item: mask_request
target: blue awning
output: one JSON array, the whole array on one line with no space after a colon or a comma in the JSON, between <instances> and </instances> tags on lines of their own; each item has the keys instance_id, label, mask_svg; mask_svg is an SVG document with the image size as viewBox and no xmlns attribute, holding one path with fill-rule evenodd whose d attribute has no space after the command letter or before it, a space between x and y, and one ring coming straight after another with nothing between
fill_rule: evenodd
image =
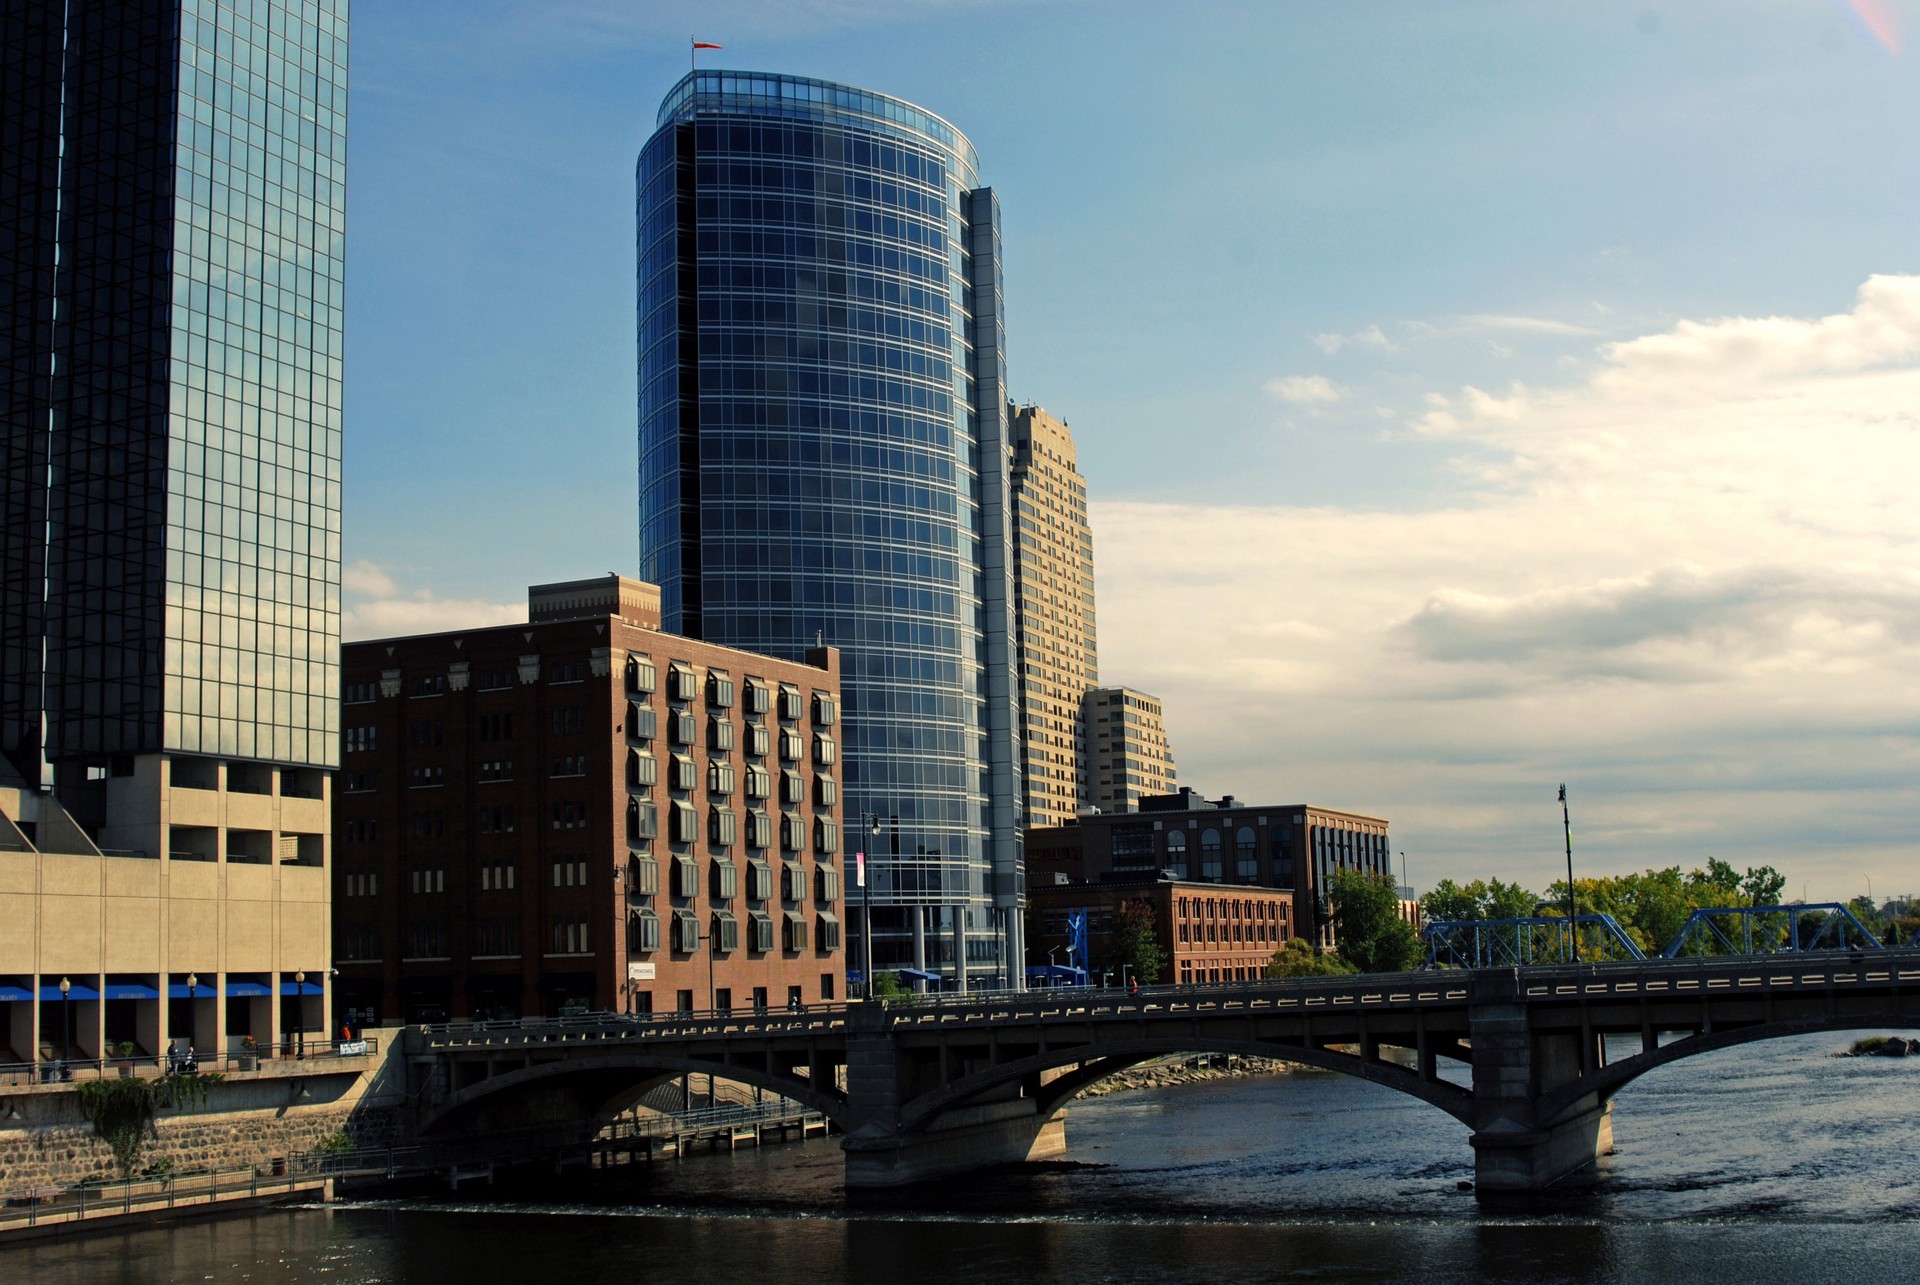
<instances>
[{"instance_id":1,"label":"blue awning","mask_svg":"<svg viewBox=\"0 0 1920 1285\"><path fill-rule=\"evenodd\" d=\"M306 982L283 981L280 988L282 996L295 995L319 996L324 994L323 988L317 984Z\"/></svg>"},{"instance_id":2,"label":"blue awning","mask_svg":"<svg viewBox=\"0 0 1920 1285\"><path fill-rule=\"evenodd\" d=\"M1085 970L1074 967L1049 964L1030 966L1026 969L1027 980L1062 980L1083 983L1087 975Z\"/></svg>"},{"instance_id":3,"label":"blue awning","mask_svg":"<svg viewBox=\"0 0 1920 1285\"><path fill-rule=\"evenodd\" d=\"M77 983L72 983L67 997L68 1001L82 1001L97 1000L100 994L92 987ZM43 1003L57 1003L62 1001L62 994L58 985L49 985L43 984L40 988L40 998Z\"/></svg>"},{"instance_id":4,"label":"blue awning","mask_svg":"<svg viewBox=\"0 0 1920 1285\"><path fill-rule=\"evenodd\" d=\"M32 991L26 987L10 985L0 985L0 1002L30 1002L32 998Z\"/></svg>"},{"instance_id":5,"label":"blue awning","mask_svg":"<svg viewBox=\"0 0 1920 1285\"><path fill-rule=\"evenodd\" d=\"M264 983L240 980L228 980L226 984L226 994L228 998L249 998L270 997L271 989Z\"/></svg>"},{"instance_id":6,"label":"blue awning","mask_svg":"<svg viewBox=\"0 0 1920 1285\"><path fill-rule=\"evenodd\" d=\"M191 993L187 984L180 982L171 982L168 987L168 996L172 999L188 999L199 998L210 999L214 997L215 991L211 983L198 983Z\"/></svg>"},{"instance_id":7,"label":"blue awning","mask_svg":"<svg viewBox=\"0 0 1920 1285\"><path fill-rule=\"evenodd\" d=\"M118 983L108 982L105 987L106 998L110 1000L135 1000L156 999L160 996L157 988L141 983Z\"/></svg>"},{"instance_id":8,"label":"blue awning","mask_svg":"<svg viewBox=\"0 0 1920 1285\"><path fill-rule=\"evenodd\" d=\"M942 974L906 967L902 967L892 970L904 978L936 983L942 982Z\"/></svg>"},{"instance_id":9,"label":"blue awning","mask_svg":"<svg viewBox=\"0 0 1920 1285\"><path fill-rule=\"evenodd\" d=\"M850 984L858 984L865 981L864 974L859 970L849 970L846 974L846 981Z\"/></svg>"}]
</instances>

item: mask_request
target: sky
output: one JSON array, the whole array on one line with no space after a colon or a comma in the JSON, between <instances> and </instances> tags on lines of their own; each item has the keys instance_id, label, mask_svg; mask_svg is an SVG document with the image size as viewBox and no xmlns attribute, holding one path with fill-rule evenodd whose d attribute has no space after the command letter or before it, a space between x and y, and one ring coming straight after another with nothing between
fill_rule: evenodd
<instances>
[{"instance_id":1,"label":"sky","mask_svg":"<svg viewBox=\"0 0 1920 1285\"><path fill-rule=\"evenodd\" d=\"M1914 0L1688 0L1684 3L1137 3L1132 0L359 0L352 17L346 370L346 637L355 639L524 619L525 585L637 568L633 164L695 38L725 45L702 65L822 76L906 98L947 118L971 138L1003 207L1010 393L1070 422L1091 493L1102 679L1161 696L1182 784L1255 802L1304 802L1387 817L1414 885L1498 875L1543 890L1565 867L1558 784L1569 786L1576 874L1771 863L1813 901L1920 891L1920 624L1920 8Z\"/></svg>"}]
</instances>

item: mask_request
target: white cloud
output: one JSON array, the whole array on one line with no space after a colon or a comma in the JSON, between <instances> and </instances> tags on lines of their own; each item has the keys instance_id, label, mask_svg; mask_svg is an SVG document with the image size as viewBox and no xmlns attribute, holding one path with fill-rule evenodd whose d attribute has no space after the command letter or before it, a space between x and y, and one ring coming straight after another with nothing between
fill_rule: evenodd
<instances>
[{"instance_id":1,"label":"white cloud","mask_svg":"<svg viewBox=\"0 0 1920 1285\"><path fill-rule=\"evenodd\" d=\"M344 605L341 636L347 642L486 627L526 621L525 602L508 604L469 599L441 599L427 589L404 590L385 567L363 559L343 569Z\"/></svg>"},{"instance_id":2,"label":"white cloud","mask_svg":"<svg viewBox=\"0 0 1920 1285\"><path fill-rule=\"evenodd\" d=\"M1372 324L1356 332L1345 334L1333 332L1311 335L1309 340L1325 354L1333 355L1348 347L1368 349L1391 353L1398 350L1377 324Z\"/></svg>"},{"instance_id":3,"label":"white cloud","mask_svg":"<svg viewBox=\"0 0 1920 1285\"><path fill-rule=\"evenodd\" d=\"M369 561L361 560L343 567L343 588L347 594L373 598L391 597L399 593L397 585L382 567Z\"/></svg>"},{"instance_id":4,"label":"white cloud","mask_svg":"<svg viewBox=\"0 0 1920 1285\"><path fill-rule=\"evenodd\" d=\"M1563 387L1468 388L1430 398L1421 431L1463 445L1458 488L1415 511L1097 503L1103 678L1152 690L1166 701L1182 780L1211 793L1379 810L1414 854L1416 881L1489 872L1545 885L1558 822L1552 788L1572 784L1587 860L1595 871L1704 860L1771 861L1819 894L1852 896L1859 871L1910 871L1920 787L1920 470L1920 277L1872 277L1846 314L1695 322L1598 349L1593 373Z\"/></svg>"},{"instance_id":5,"label":"white cloud","mask_svg":"<svg viewBox=\"0 0 1920 1285\"><path fill-rule=\"evenodd\" d=\"M1457 328L1557 335L1587 336L1597 333L1593 328L1556 319L1504 314L1468 314L1457 318Z\"/></svg>"},{"instance_id":6,"label":"white cloud","mask_svg":"<svg viewBox=\"0 0 1920 1285\"><path fill-rule=\"evenodd\" d=\"M1301 376L1297 375L1271 379L1263 387L1272 396L1281 401L1296 405L1331 403L1341 399L1343 391L1324 376Z\"/></svg>"}]
</instances>

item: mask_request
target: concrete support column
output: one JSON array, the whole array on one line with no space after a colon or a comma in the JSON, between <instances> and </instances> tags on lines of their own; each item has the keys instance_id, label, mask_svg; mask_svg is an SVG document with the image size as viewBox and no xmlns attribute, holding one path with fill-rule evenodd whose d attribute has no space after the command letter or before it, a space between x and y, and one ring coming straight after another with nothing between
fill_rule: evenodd
<instances>
[{"instance_id":1,"label":"concrete support column","mask_svg":"<svg viewBox=\"0 0 1920 1285\"><path fill-rule=\"evenodd\" d=\"M875 1002L849 1008L847 1036L847 1133L844 1146L848 1190L884 1188L920 1182L1002 1164L1056 1157L1065 1152L1064 1111L1040 1119L1033 1097L1018 1096L1011 1085L1006 1095L957 1107L910 1134L901 1128L901 1108L908 1089L886 1012Z\"/></svg>"},{"instance_id":2,"label":"concrete support column","mask_svg":"<svg viewBox=\"0 0 1920 1285\"><path fill-rule=\"evenodd\" d=\"M1536 1032L1532 1027L1517 970L1476 970L1469 979L1469 1020L1473 1053L1474 1131L1470 1140L1476 1152L1476 1188L1483 1193L1534 1191L1592 1168L1599 1157L1612 1152L1611 1105L1595 1096L1578 1101L1551 1119L1541 1118L1541 1096L1578 1080L1584 1071L1579 1032Z\"/></svg>"}]
</instances>

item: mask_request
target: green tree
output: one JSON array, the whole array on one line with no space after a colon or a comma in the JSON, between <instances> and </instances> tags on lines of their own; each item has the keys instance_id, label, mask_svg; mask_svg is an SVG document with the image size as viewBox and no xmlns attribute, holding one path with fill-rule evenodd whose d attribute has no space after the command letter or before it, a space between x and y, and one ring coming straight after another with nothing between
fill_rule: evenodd
<instances>
[{"instance_id":1,"label":"green tree","mask_svg":"<svg viewBox=\"0 0 1920 1285\"><path fill-rule=\"evenodd\" d=\"M1355 870L1339 870L1333 876L1331 894L1334 934L1340 957L1362 972L1400 972L1416 967L1420 959L1420 943L1414 928L1399 917L1399 900L1395 886L1390 876L1366 874Z\"/></svg>"},{"instance_id":2,"label":"green tree","mask_svg":"<svg viewBox=\"0 0 1920 1285\"><path fill-rule=\"evenodd\" d=\"M1462 886L1449 879L1443 879L1421 899L1423 918L1428 921L1475 920L1529 917L1533 915L1539 899L1533 892L1516 883L1506 883L1496 878L1491 880L1476 880Z\"/></svg>"},{"instance_id":3,"label":"green tree","mask_svg":"<svg viewBox=\"0 0 1920 1285\"><path fill-rule=\"evenodd\" d=\"M1124 901L1115 917L1112 945L1116 965L1123 965L1143 984L1150 984L1160 980L1167 964L1167 954L1157 937L1152 907L1147 899Z\"/></svg>"},{"instance_id":4,"label":"green tree","mask_svg":"<svg viewBox=\"0 0 1920 1285\"><path fill-rule=\"evenodd\" d=\"M1679 934L1694 911L1705 908L1776 905L1786 880L1771 866L1750 867L1743 874L1723 860L1711 857L1704 867L1683 873L1679 865L1624 875L1577 879L1574 884L1576 913L1600 913L1612 916L1640 949L1650 955L1664 949ZM1545 899L1546 914L1563 914L1568 892L1564 880L1551 885ZM1755 927L1761 934L1785 935L1787 915L1762 917ZM1712 953L1709 946L1701 942L1689 944L1687 953Z\"/></svg>"},{"instance_id":5,"label":"green tree","mask_svg":"<svg viewBox=\"0 0 1920 1285\"><path fill-rule=\"evenodd\" d=\"M1268 977L1279 978L1342 975L1355 973L1355 968L1335 954L1318 952L1306 938L1296 937L1288 940L1275 952L1265 970Z\"/></svg>"}]
</instances>

